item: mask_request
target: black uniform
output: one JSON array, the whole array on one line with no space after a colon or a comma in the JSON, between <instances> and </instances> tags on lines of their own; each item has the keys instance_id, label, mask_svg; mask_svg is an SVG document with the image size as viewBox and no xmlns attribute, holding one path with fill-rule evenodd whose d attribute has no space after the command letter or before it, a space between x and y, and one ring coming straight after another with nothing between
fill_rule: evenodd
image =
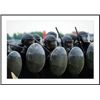
<instances>
[{"instance_id":1,"label":"black uniform","mask_svg":"<svg viewBox=\"0 0 100 100\"><path fill-rule=\"evenodd\" d=\"M73 46L73 41L71 36L67 34L65 36L64 35L62 39L63 45L67 53L68 54Z\"/></svg>"},{"instance_id":2,"label":"black uniform","mask_svg":"<svg viewBox=\"0 0 100 100\"><path fill-rule=\"evenodd\" d=\"M78 36L78 40L79 40L77 44L77 46L81 48L84 54L85 61L84 68L80 74L79 77L82 78L93 78L93 71L89 70L86 63L86 53L88 48L90 44L90 39L89 41L90 36L89 33L82 31L80 32L79 32ZM79 44L79 42L80 42L80 43Z\"/></svg>"},{"instance_id":3,"label":"black uniform","mask_svg":"<svg viewBox=\"0 0 100 100\"><path fill-rule=\"evenodd\" d=\"M44 67L40 73L40 77L43 78L49 78L56 77L51 73L50 68L50 63L49 65L50 56L51 52L56 48L57 44L56 38L52 35L47 35L49 36L46 36L44 43L44 49L46 57L46 59Z\"/></svg>"},{"instance_id":4,"label":"black uniform","mask_svg":"<svg viewBox=\"0 0 100 100\"><path fill-rule=\"evenodd\" d=\"M18 46L14 47L14 50L19 52L22 58L22 70L19 76L19 78L30 78L37 77L37 75L30 72L27 67L26 60L26 53L28 48L34 41L34 39L32 35L30 34L25 33L24 35L23 33L23 36L21 40L21 43L17 45L19 46L17 47Z\"/></svg>"}]
</instances>

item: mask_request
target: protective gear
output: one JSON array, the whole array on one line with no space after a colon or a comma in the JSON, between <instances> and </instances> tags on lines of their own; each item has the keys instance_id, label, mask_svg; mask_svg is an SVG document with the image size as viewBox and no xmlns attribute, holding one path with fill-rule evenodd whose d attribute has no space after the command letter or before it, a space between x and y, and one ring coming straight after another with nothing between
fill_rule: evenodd
<instances>
[{"instance_id":1,"label":"protective gear","mask_svg":"<svg viewBox=\"0 0 100 100\"><path fill-rule=\"evenodd\" d=\"M38 34L35 34L33 36L35 38L35 43L37 43L40 42L40 36ZM38 40L36 41L36 40ZM37 41L39 41L37 42Z\"/></svg>"},{"instance_id":2,"label":"protective gear","mask_svg":"<svg viewBox=\"0 0 100 100\"><path fill-rule=\"evenodd\" d=\"M90 42L94 42L94 34L90 34Z\"/></svg>"},{"instance_id":3,"label":"protective gear","mask_svg":"<svg viewBox=\"0 0 100 100\"><path fill-rule=\"evenodd\" d=\"M7 56L12 50L10 46L8 40L7 42Z\"/></svg>"},{"instance_id":4,"label":"protective gear","mask_svg":"<svg viewBox=\"0 0 100 100\"><path fill-rule=\"evenodd\" d=\"M68 35L65 35L62 39L64 48L66 49L67 53L69 53L69 52L73 46L73 41L71 36L67 34Z\"/></svg>"},{"instance_id":5,"label":"protective gear","mask_svg":"<svg viewBox=\"0 0 100 100\"><path fill-rule=\"evenodd\" d=\"M77 39L78 37L78 41L77 46L81 48L85 56L86 56L86 52L88 47L90 43L90 34L86 32L83 31L79 32Z\"/></svg>"},{"instance_id":6,"label":"protective gear","mask_svg":"<svg viewBox=\"0 0 100 100\"><path fill-rule=\"evenodd\" d=\"M49 49L51 51L55 48L57 47L57 43L56 39L53 35L50 35L46 36L46 37L44 41L45 47L47 47L47 49Z\"/></svg>"},{"instance_id":7,"label":"protective gear","mask_svg":"<svg viewBox=\"0 0 100 100\"><path fill-rule=\"evenodd\" d=\"M92 70L93 70L94 59L93 55L94 57L94 45L95 44L91 43L88 48L87 50L86 57L86 63L88 68Z\"/></svg>"},{"instance_id":8,"label":"protective gear","mask_svg":"<svg viewBox=\"0 0 100 100\"><path fill-rule=\"evenodd\" d=\"M12 72L18 77L21 71L22 67L22 60L20 55L17 51L13 51L10 53L9 54L7 57L7 68L10 72L11 73Z\"/></svg>"},{"instance_id":9,"label":"protective gear","mask_svg":"<svg viewBox=\"0 0 100 100\"><path fill-rule=\"evenodd\" d=\"M61 76L65 71L67 67L67 55L66 50L62 47L56 47L52 52L50 58L50 68L52 73L57 76Z\"/></svg>"},{"instance_id":10,"label":"protective gear","mask_svg":"<svg viewBox=\"0 0 100 100\"><path fill-rule=\"evenodd\" d=\"M86 42L90 42L90 37L89 33L83 31L79 32L78 37L78 39L79 37L81 41L85 43Z\"/></svg>"},{"instance_id":11,"label":"protective gear","mask_svg":"<svg viewBox=\"0 0 100 100\"><path fill-rule=\"evenodd\" d=\"M57 34L54 32L49 32L48 31L47 36L49 35L53 35L57 40L57 46L61 46L61 39L59 38L57 38Z\"/></svg>"},{"instance_id":12,"label":"protective gear","mask_svg":"<svg viewBox=\"0 0 100 100\"><path fill-rule=\"evenodd\" d=\"M73 47L69 53L68 56L68 68L69 72L73 75L79 75L82 70L84 66L84 55L82 51L79 47Z\"/></svg>"},{"instance_id":13,"label":"protective gear","mask_svg":"<svg viewBox=\"0 0 100 100\"><path fill-rule=\"evenodd\" d=\"M77 36L73 34L70 34L70 36L71 36L73 41L76 41L77 40Z\"/></svg>"},{"instance_id":14,"label":"protective gear","mask_svg":"<svg viewBox=\"0 0 100 100\"><path fill-rule=\"evenodd\" d=\"M47 35L48 37L48 35L52 35L56 38L57 38L57 34L56 33L51 31L52 32L48 32Z\"/></svg>"},{"instance_id":15,"label":"protective gear","mask_svg":"<svg viewBox=\"0 0 100 100\"><path fill-rule=\"evenodd\" d=\"M59 38L57 38L57 46L61 46L61 39Z\"/></svg>"},{"instance_id":16,"label":"protective gear","mask_svg":"<svg viewBox=\"0 0 100 100\"><path fill-rule=\"evenodd\" d=\"M23 45L30 46L34 41L34 39L32 35L27 33L24 33L22 37L21 42Z\"/></svg>"},{"instance_id":17,"label":"protective gear","mask_svg":"<svg viewBox=\"0 0 100 100\"><path fill-rule=\"evenodd\" d=\"M36 73L40 72L43 68L45 63L45 54L44 50L40 44L36 43L35 43L31 45L30 46L27 51L26 55L26 59L27 67L30 72Z\"/></svg>"},{"instance_id":18,"label":"protective gear","mask_svg":"<svg viewBox=\"0 0 100 100\"><path fill-rule=\"evenodd\" d=\"M73 42L73 46L76 46L77 44L77 35L74 34L70 34L70 35L72 38Z\"/></svg>"}]
</instances>

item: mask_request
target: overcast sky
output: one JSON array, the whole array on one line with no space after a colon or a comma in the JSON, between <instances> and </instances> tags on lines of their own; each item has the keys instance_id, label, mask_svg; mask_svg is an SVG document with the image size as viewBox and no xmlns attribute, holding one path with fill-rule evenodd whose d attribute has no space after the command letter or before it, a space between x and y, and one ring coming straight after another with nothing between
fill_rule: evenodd
<instances>
[{"instance_id":1,"label":"overcast sky","mask_svg":"<svg viewBox=\"0 0 100 100\"><path fill-rule=\"evenodd\" d=\"M80 31L85 31L90 33L94 33L94 22L90 20L8 20L6 26L7 24L7 33L9 33L11 35L16 32L21 32L21 33L25 32L40 31L42 32L45 31L47 32L52 31L56 32L55 27L58 27L60 33L61 31L63 34L68 33L72 33L70 32L75 31L75 28L74 27L76 26L79 32Z\"/></svg>"}]
</instances>

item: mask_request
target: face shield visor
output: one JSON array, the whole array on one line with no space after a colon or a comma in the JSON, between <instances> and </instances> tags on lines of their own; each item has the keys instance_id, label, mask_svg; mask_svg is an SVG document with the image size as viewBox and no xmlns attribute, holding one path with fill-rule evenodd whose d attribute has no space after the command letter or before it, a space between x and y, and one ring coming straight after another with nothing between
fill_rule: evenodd
<instances>
[{"instance_id":1,"label":"face shield visor","mask_svg":"<svg viewBox=\"0 0 100 100\"><path fill-rule=\"evenodd\" d=\"M89 43L90 41L90 35L88 34L84 36L80 36L82 37L82 41L85 43Z\"/></svg>"}]
</instances>

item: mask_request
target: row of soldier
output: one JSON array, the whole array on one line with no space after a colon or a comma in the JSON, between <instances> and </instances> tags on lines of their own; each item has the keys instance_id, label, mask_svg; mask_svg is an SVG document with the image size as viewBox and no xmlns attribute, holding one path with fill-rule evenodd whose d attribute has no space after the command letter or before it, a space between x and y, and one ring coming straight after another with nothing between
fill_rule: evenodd
<instances>
[{"instance_id":1,"label":"row of soldier","mask_svg":"<svg viewBox=\"0 0 100 100\"><path fill-rule=\"evenodd\" d=\"M28 33L23 34L21 41L21 43L17 45L14 45L7 43L7 78L12 78L12 73L11 75L12 71L16 77L21 78L93 78L93 44L92 42L94 41L90 41L89 37L90 37L89 33L82 31L77 34L67 34L62 37L58 40L57 35L55 32L48 32L45 39L44 40L42 45L40 41L40 37L38 34L34 35L34 36Z\"/></svg>"}]
</instances>

